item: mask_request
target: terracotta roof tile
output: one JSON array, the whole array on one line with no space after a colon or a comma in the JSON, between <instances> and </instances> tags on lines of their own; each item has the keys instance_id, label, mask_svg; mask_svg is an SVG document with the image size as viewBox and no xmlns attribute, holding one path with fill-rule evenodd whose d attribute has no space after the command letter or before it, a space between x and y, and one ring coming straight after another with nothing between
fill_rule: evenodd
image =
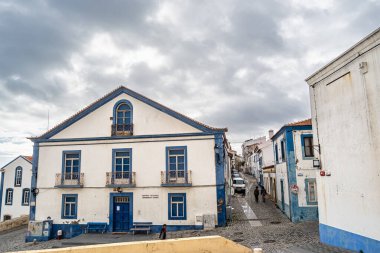
<instances>
[{"instance_id":1,"label":"terracotta roof tile","mask_svg":"<svg viewBox=\"0 0 380 253\"><path fill-rule=\"evenodd\" d=\"M33 158L32 156L23 156L25 159L31 162L32 162Z\"/></svg>"},{"instance_id":2,"label":"terracotta roof tile","mask_svg":"<svg viewBox=\"0 0 380 253\"><path fill-rule=\"evenodd\" d=\"M311 119L307 119L305 120L304 120L296 122L286 124L286 126L299 126L312 125L312 123Z\"/></svg>"}]
</instances>

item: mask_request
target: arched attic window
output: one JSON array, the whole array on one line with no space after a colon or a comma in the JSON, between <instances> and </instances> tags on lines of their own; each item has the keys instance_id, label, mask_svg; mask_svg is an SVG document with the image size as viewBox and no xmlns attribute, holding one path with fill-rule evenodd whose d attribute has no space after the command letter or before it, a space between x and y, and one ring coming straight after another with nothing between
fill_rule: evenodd
<instances>
[{"instance_id":1,"label":"arched attic window","mask_svg":"<svg viewBox=\"0 0 380 253\"><path fill-rule=\"evenodd\" d=\"M113 117L112 134L113 136L122 135L132 135L133 133L133 108L131 103L127 100L120 100L114 105L113 112Z\"/></svg>"},{"instance_id":2,"label":"arched attic window","mask_svg":"<svg viewBox=\"0 0 380 253\"><path fill-rule=\"evenodd\" d=\"M22 167L18 166L15 171L15 177L14 186L17 187L19 186L20 187L22 183Z\"/></svg>"}]
</instances>

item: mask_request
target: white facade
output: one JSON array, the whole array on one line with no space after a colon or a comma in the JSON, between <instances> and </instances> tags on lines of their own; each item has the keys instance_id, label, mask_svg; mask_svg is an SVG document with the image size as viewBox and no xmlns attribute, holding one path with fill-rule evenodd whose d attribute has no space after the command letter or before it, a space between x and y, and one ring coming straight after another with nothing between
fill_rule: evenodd
<instances>
[{"instance_id":1,"label":"white facade","mask_svg":"<svg viewBox=\"0 0 380 253\"><path fill-rule=\"evenodd\" d=\"M314 148L311 144L308 147L311 154L305 152L305 138L312 138L313 134L309 120L302 124L297 123L285 125L280 131L276 133L272 140L274 149L275 161L277 204L282 211L294 222L309 220L314 220L318 219L318 214L317 210L318 204L318 199L315 182L317 169L313 167L313 161L314 157L313 152Z\"/></svg>"},{"instance_id":2,"label":"white facade","mask_svg":"<svg viewBox=\"0 0 380 253\"><path fill-rule=\"evenodd\" d=\"M379 168L380 160L380 60L380 28L358 43L327 65L307 79L310 89L315 144L320 145L320 157L321 169L327 176L317 176L319 202L320 230L321 241L330 244L364 252L380 252L380 172Z\"/></svg>"},{"instance_id":3,"label":"white facade","mask_svg":"<svg viewBox=\"0 0 380 253\"><path fill-rule=\"evenodd\" d=\"M3 221L7 219L11 219L19 217L23 215L29 215L29 206L31 182L32 170L31 157L24 156L20 156L15 159L6 165L0 170L2 175L0 186L0 190L1 194L0 199L0 221Z\"/></svg>"},{"instance_id":4,"label":"white facade","mask_svg":"<svg viewBox=\"0 0 380 253\"><path fill-rule=\"evenodd\" d=\"M253 174L256 169L256 166L254 158L254 151L257 146L262 143L266 141L266 137L262 135L262 137L247 140L243 142L242 147L242 155L245 162L244 168L244 172L247 173Z\"/></svg>"},{"instance_id":5,"label":"white facade","mask_svg":"<svg viewBox=\"0 0 380 253\"><path fill-rule=\"evenodd\" d=\"M68 230L64 224L96 222L107 222L110 231L119 231L118 223L128 222L123 231L130 231L133 222L152 222L152 231L159 231L163 223L167 224L169 230L188 229L199 229L202 225L202 216L211 214L219 226L225 225L225 207L228 190L224 187L230 176L230 165L227 152L227 142L224 135L225 129L215 129L194 121L125 88L121 87L108 95L112 98L107 101L99 100L100 106L96 108L89 107L88 114L54 134L54 129L33 141L38 143L38 176L36 186L40 190L35 201L34 220L45 220L48 216L53 220L55 229ZM128 101L132 110L133 131L126 136L111 136L111 126L115 118L115 105L125 103L119 101ZM74 178L79 182L74 186L67 186L63 170L64 164L69 163L67 154L72 152L79 154L79 163L80 179ZM118 183L121 173L115 175L118 152L127 152L129 157L119 160L128 164L128 183ZM118 212L125 207L116 203L116 196L128 198L126 216L120 221ZM66 196L73 196L76 210L70 219L65 213L70 207L64 204ZM181 158L169 157L169 150L181 151ZM174 194L181 196L181 204L171 203L178 200L170 196ZM107 173L115 176L109 184ZM184 173L180 175L180 166L184 166ZM67 238L76 234L67 231ZM171 174L171 166L178 168Z\"/></svg>"}]
</instances>

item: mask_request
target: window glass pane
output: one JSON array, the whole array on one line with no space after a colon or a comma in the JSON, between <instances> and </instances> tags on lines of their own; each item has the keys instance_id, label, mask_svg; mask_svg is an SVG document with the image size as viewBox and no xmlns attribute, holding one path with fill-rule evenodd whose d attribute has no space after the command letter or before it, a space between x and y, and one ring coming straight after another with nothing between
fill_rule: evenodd
<instances>
[{"instance_id":1,"label":"window glass pane","mask_svg":"<svg viewBox=\"0 0 380 253\"><path fill-rule=\"evenodd\" d=\"M174 171L177 169L176 164L170 164L169 166L169 170Z\"/></svg>"},{"instance_id":2,"label":"window glass pane","mask_svg":"<svg viewBox=\"0 0 380 253\"><path fill-rule=\"evenodd\" d=\"M75 166L79 166L79 161L80 160L76 159L74 160L73 161L73 165Z\"/></svg>"},{"instance_id":3,"label":"window glass pane","mask_svg":"<svg viewBox=\"0 0 380 253\"><path fill-rule=\"evenodd\" d=\"M123 112L117 112L117 118L122 118L123 116Z\"/></svg>"},{"instance_id":4,"label":"window glass pane","mask_svg":"<svg viewBox=\"0 0 380 253\"><path fill-rule=\"evenodd\" d=\"M66 202L75 202L75 197L66 197Z\"/></svg>"},{"instance_id":5,"label":"window glass pane","mask_svg":"<svg viewBox=\"0 0 380 253\"><path fill-rule=\"evenodd\" d=\"M176 157L171 156L170 158L169 156L169 162L174 164L175 162L176 164Z\"/></svg>"},{"instance_id":6,"label":"window glass pane","mask_svg":"<svg viewBox=\"0 0 380 253\"><path fill-rule=\"evenodd\" d=\"M70 214L70 205L69 204L65 204L65 216L69 216Z\"/></svg>"},{"instance_id":7,"label":"window glass pane","mask_svg":"<svg viewBox=\"0 0 380 253\"><path fill-rule=\"evenodd\" d=\"M178 168L177 166L178 170L184 170L185 168L184 164L178 164Z\"/></svg>"},{"instance_id":8,"label":"window glass pane","mask_svg":"<svg viewBox=\"0 0 380 253\"><path fill-rule=\"evenodd\" d=\"M177 204L172 204L172 216L175 217L177 216Z\"/></svg>"},{"instance_id":9,"label":"window glass pane","mask_svg":"<svg viewBox=\"0 0 380 253\"><path fill-rule=\"evenodd\" d=\"M66 158L79 158L79 154L66 154Z\"/></svg>"},{"instance_id":10,"label":"window glass pane","mask_svg":"<svg viewBox=\"0 0 380 253\"><path fill-rule=\"evenodd\" d=\"M130 158L124 158L123 161L124 164L129 164L130 160Z\"/></svg>"},{"instance_id":11,"label":"window glass pane","mask_svg":"<svg viewBox=\"0 0 380 253\"><path fill-rule=\"evenodd\" d=\"M122 171L122 165L116 165L115 170L118 171Z\"/></svg>"},{"instance_id":12,"label":"window glass pane","mask_svg":"<svg viewBox=\"0 0 380 253\"><path fill-rule=\"evenodd\" d=\"M66 166L70 166L72 162L71 160L66 160L65 163Z\"/></svg>"},{"instance_id":13,"label":"window glass pane","mask_svg":"<svg viewBox=\"0 0 380 253\"><path fill-rule=\"evenodd\" d=\"M179 205L178 203L178 215L179 217L183 217L184 215L184 204L180 203Z\"/></svg>"},{"instance_id":14,"label":"window glass pane","mask_svg":"<svg viewBox=\"0 0 380 253\"><path fill-rule=\"evenodd\" d=\"M116 165L121 165L123 160L123 158L117 158L115 159Z\"/></svg>"},{"instance_id":15,"label":"window glass pane","mask_svg":"<svg viewBox=\"0 0 380 253\"><path fill-rule=\"evenodd\" d=\"M122 157L129 156L129 152L116 152L116 156L118 157Z\"/></svg>"},{"instance_id":16,"label":"window glass pane","mask_svg":"<svg viewBox=\"0 0 380 253\"><path fill-rule=\"evenodd\" d=\"M129 171L130 170L130 166L128 164L123 166L123 171Z\"/></svg>"},{"instance_id":17,"label":"window glass pane","mask_svg":"<svg viewBox=\"0 0 380 253\"><path fill-rule=\"evenodd\" d=\"M177 149L179 150L176 149L174 150L170 150L169 153L171 155L184 155L184 149Z\"/></svg>"},{"instance_id":18,"label":"window glass pane","mask_svg":"<svg viewBox=\"0 0 380 253\"><path fill-rule=\"evenodd\" d=\"M181 196L173 196L172 199L173 202L183 202L183 197Z\"/></svg>"},{"instance_id":19,"label":"window glass pane","mask_svg":"<svg viewBox=\"0 0 380 253\"><path fill-rule=\"evenodd\" d=\"M126 104L124 103L120 105L119 104L118 111L121 110L130 110L130 107Z\"/></svg>"},{"instance_id":20,"label":"window glass pane","mask_svg":"<svg viewBox=\"0 0 380 253\"><path fill-rule=\"evenodd\" d=\"M185 156L178 156L178 163L184 163L184 159L185 161L184 157Z\"/></svg>"}]
</instances>

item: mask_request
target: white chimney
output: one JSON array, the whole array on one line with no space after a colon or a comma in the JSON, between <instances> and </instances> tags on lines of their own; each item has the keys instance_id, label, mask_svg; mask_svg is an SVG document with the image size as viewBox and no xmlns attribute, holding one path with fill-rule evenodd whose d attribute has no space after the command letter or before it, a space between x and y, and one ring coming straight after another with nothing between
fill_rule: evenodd
<instances>
[{"instance_id":1,"label":"white chimney","mask_svg":"<svg viewBox=\"0 0 380 253\"><path fill-rule=\"evenodd\" d=\"M274 133L274 131L272 129L268 131L269 133L269 139L271 139L273 137Z\"/></svg>"}]
</instances>

